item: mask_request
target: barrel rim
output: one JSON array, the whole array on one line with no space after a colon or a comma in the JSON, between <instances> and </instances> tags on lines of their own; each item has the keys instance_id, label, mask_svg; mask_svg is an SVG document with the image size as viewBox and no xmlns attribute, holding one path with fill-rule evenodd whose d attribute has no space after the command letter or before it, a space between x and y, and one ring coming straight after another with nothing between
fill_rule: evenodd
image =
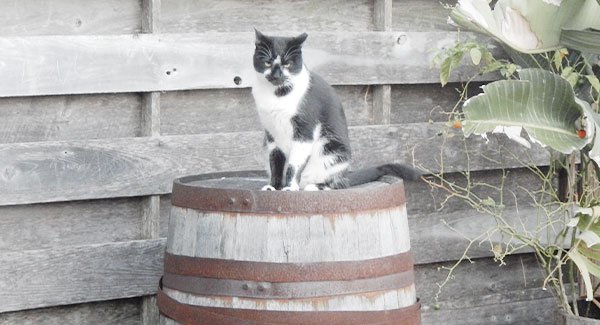
<instances>
[{"instance_id":1,"label":"barrel rim","mask_svg":"<svg viewBox=\"0 0 600 325\"><path fill-rule=\"evenodd\" d=\"M355 187L351 188L325 191L264 191L258 190L205 187L189 183L210 179L240 177L268 177L264 171L245 171L223 172L187 176L174 180L171 201L172 206L196 209L203 211L270 214L335 214L384 209L401 206L406 202L403 183L402 179L393 177L383 177L379 180L389 184L388 186L370 187Z\"/></svg>"}]
</instances>

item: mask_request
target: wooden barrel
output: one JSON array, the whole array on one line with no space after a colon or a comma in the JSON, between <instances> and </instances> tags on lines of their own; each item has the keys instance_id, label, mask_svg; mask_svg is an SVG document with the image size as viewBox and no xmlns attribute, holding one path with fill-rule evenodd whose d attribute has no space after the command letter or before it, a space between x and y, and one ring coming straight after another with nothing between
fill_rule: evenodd
<instances>
[{"instance_id":1,"label":"wooden barrel","mask_svg":"<svg viewBox=\"0 0 600 325\"><path fill-rule=\"evenodd\" d=\"M420 324L420 305L416 298L403 183L400 179L383 177L380 181L350 189L312 192L259 191L267 181L263 172L233 172L185 177L174 181L164 273L157 298L163 324Z\"/></svg>"}]
</instances>

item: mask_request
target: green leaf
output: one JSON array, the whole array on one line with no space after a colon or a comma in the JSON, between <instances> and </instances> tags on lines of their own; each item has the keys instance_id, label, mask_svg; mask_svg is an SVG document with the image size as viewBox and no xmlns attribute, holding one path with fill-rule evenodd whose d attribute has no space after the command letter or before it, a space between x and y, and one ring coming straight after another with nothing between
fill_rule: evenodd
<instances>
[{"instance_id":1,"label":"green leaf","mask_svg":"<svg viewBox=\"0 0 600 325\"><path fill-rule=\"evenodd\" d=\"M464 51L457 51L451 55L446 58L442 63L440 67L440 79L442 86L446 85L448 81L450 73L459 65L464 55Z\"/></svg>"},{"instance_id":2,"label":"green leaf","mask_svg":"<svg viewBox=\"0 0 600 325\"><path fill-rule=\"evenodd\" d=\"M592 75L586 75L586 77L594 90L599 93L600 93L600 81L596 76Z\"/></svg>"},{"instance_id":3,"label":"green leaf","mask_svg":"<svg viewBox=\"0 0 600 325\"><path fill-rule=\"evenodd\" d=\"M540 69L525 69L519 72L520 80L503 80L490 83L484 87L484 93L467 100L463 106L464 115L463 128L465 136L472 134L484 134L495 130L503 132L523 144L519 135L521 128L525 129L529 136L544 145L566 154L582 148L590 141L595 129L586 132L589 136L583 139L579 138L577 132L584 117L583 107L575 98L572 87L566 80L550 72Z\"/></svg>"},{"instance_id":4,"label":"green leaf","mask_svg":"<svg viewBox=\"0 0 600 325\"><path fill-rule=\"evenodd\" d=\"M596 270L597 266L596 266L585 257L578 252L578 250L571 249L567 254L571 260L575 263L580 272L586 288L586 300L593 300L593 286L592 288L590 273L594 274L596 277L600 277L600 270ZM592 273L594 271L598 272L596 274Z\"/></svg>"},{"instance_id":5,"label":"green leaf","mask_svg":"<svg viewBox=\"0 0 600 325\"><path fill-rule=\"evenodd\" d=\"M481 51L477 48L472 48L470 51L470 56L473 64L475 65L479 65L480 61L481 61L482 55Z\"/></svg>"},{"instance_id":6,"label":"green leaf","mask_svg":"<svg viewBox=\"0 0 600 325\"><path fill-rule=\"evenodd\" d=\"M462 0L455 8L451 14L455 22L462 26L478 32L482 32L495 38L518 51L528 53L537 53L550 51L559 48L561 29L580 9L586 2L586 0L574 0L564 1L559 5L555 5L542 0L498 0L492 11L487 0Z\"/></svg>"},{"instance_id":7,"label":"green leaf","mask_svg":"<svg viewBox=\"0 0 600 325\"><path fill-rule=\"evenodd\" d=\"M596 54L600 54L600 31L596 30L563 30L561 34L560 41L564 46L578 50L582 52L592 53ZM600 21L600 17L598 20Z\"/></svg>"}]
</instances>

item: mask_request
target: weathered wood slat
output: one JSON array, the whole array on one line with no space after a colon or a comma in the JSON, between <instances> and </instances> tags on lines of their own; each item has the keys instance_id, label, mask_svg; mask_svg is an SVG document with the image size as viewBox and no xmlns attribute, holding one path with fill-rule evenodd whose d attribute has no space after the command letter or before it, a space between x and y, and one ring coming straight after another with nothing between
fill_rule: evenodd
<instances>
[{"instance_id":1,"label":"weathered wood slat","mask_svg":"<svg viewBox=\"0 0 600 325\"><path fill-rule=\"evenodd\" d=\"M0 207L0 228L3 234L0 238L0 251L13 251L56 248L64 246L92 244L142 239L143 227L141 223L143 212L142 208L144 199L140 197L121 199L79 201ZM464 203L457 199L448 201L444 210L439 211L440 203L445 197L443 191L433 191L424 183L413 183L407 182L405 186L406 190L408 214L411 221L411 227L430 229L440 233L447 229L437 222L443 218L450 223L456 218L477 224L480 220ZM506 189L513 189L519 186L533 190L540 187L540 183L536 176L523 170L512 170L505 180ZM159 231L160 237L166 237L170 205L169 194L160 198L160 229L150 227L146 229L147 233ZM428 236L418 245L424 245L422 252L440 250L445 252L453 250L456 255L467 243L451 232L449 236L458 242L446 250L444 242L440 244L442 248L435 247L436 243L427 244ZM487 171L473 174L475 181L498 186L502 176L500 171ZM525 207L530 201L524 189L515 193L520 207ZM499 194L483 188L477 191L482 198L490 196L499 202ZM515 206L512 194L506 191L504 204L509 208ZM447 179L460 184L463 181L459 175L446 174ZM424 261L432 261L437 257L426 254L422 257ZM446 218L442 213L454 213ZM480 252L488 253L484 246ZM149 207L156 208L152 203Z\"/></svg>"},{"instance_id":2,"label":"weathered wood slat","mask_svg":"<svg viewBox=\"0 0 600 325\"><path fill-rule=\"evenodd\" d=\"M511 256L505 259L506 264L501 266L490 258L474 259L472 264L466 261L458 266L453 274L454 276L443 288L439 296L439 300L435 302L435 296L438 291L438 285L444 281L447 275L447 270L442 267L451 267L453 263L440 263L417 265L415 269L417 292L421 299L423 324L551 324L552 316L551 311L556 304L550 293L541 289L545 277L534 256L529 254Z\"/></svg>"},{"instance_id":3,"label":"weathered wood slat","mask_svg":"<svg viewBox=\"0 0 600 325\"><path fill-rule=\"evenodd\" d=\"M220 89L167 92L161 95L161 133L165 135L223 132L256 131L262 130L250 89ZM372 95L372 88L365 86L335 86L336 90L343 104L349 125L365 125L370 123L369 116L373 106Z\"/></svg>"},{"instance_id":4,"label":"weathered wood slat","mask_svg":"<svg viewBox=\"0 0 600 325\"><path fill-rule=\"evenodd\" d=\"M15 96L34 96L55 94L164 91L169 90L250 87L256 75L251 63L254 35L250 33L198 34L145 34L126 36L56 36L34 37L0 37L0 61L5 62L0 68L0 97ZM368 32L346 33L310 33L304 52L307 65L333 84L362 84L439 83L438 71L429 67L435 53L434 49L450 45L455 41L458 33L446 32ZM470 68L462 67L451 77L451 81L462 80ZM476 38L474 34L462 33L462 38ZM235 84L234 77L241 77L241 82Z\"/></svg>"},{"instance_id":5,"label":"weathered wood slat","mask_svg":"<svg viewBox=\"0 0 600 325\"><path fill-rule=\"evenodd\" d=\"M144 134L140 125L140 112L142 105L141 95L135 94L103 94L101 95L72 95L7 98L0 98L0 143L89 139L128 137ZM255 131L261 130L250 89L220 89L168 92L161 95L160 123L161 133L167 135L224 132ZM443 88L433 84L422 84L418 85L392 85L391 96L390 118L392 123L401 124L432 121L448 121L448 113L458 99L457 84L450 84ZM336 90L342 101L349 125L366 125L378 121L387 110L373 110L373 87L363 86L335 86ZM158 125L149 125L147 129L158 130ZM479 88L473 87L473 95ZM151 117L141 113L142 118ZM150 109L144 112L157 112Z\"/></svg>"},{"instance_id":6,"label":"weathered wood slat","mask_svg":"<svg viewBox=\"0 0 600 325\"><path fill-rule=\"evenodd\" d=\"M434 325L441 324L456 325L507 324L532 324L549 325L554 324L553 312L557 306L554 298L528 299L527 300L507 301L497 304L478 306L472 306L465 308L434 311L422 311L422 324L427 325L429 324ZM487 297L481 297L482 300Z\"/></svg>"},{"instance_id":7,"label":"weathered wood slat","mask_svg":"<svg viewBox=\"0 0 600 325\"><path fill-rule=\"evenodd\" d=\"M111 242L117 242L141 239L142 197L106 200L94 200L27 205L7 206L0 207L0 228L2 232L0 239L0 252L44 249Z\"/></svg>"},{"instance_id":8,"label":"weathered wood slat","mask_svg":"<svg viewBox=\"0 0 600 325\"><path fill-rule=\"evenodd\" d=\"M0 281L4 288L11 288L0 298L2 311L60 305L65 304L150 294L156 291L158 279L162 273L162 253L165 243L164 239L140 242L85 246L1 254L2 261L8 261L2 265ZM536 266L535 257L528 255L518 255L507 259L507 265L501 268L490 259L475 259L474 264L464 263L458 267L455 279L449 282L439 298L440 310L435 310L433 297L438 288L436 284L444 280L445 272L439 268L449 264L435 264L416 265L416 277L417 291L423 305L422 315L426 324L438 324L442 318L452 319L451 324L462 324L466 319L469 324L517 322L523 320L543 320L546 311L552 308L554 302L540 287L544 276ZM26 312L0 314L0 322L14 320ZM56 309L60 316L71 306ZM41 313L32 312L35 317L42 317ZM79 324L89 324L92 322L83 321Z\"/></svg>"},{"instance_id":9,"label":"weathered wood slat","mask_svg":"<svg viewBox=\"0 0 600 325\"><path fill-rule=\"evenodd\" d=\"M85 34L130 34L140 32L141 26L140 14L141 10L140 1L132 0L88 0L84 1L56 0L49 2L42 2L35 0L3 0L0 15L0 35L4 36L15 35L23 36L28 35L62 35Z\"/></svg>"},{"instance_id":10,"label":"weathered wood slat","mask_svg":"<svg viewBox=\"0 0 600 325\"><path fill-rule=\"evenodd\" d=\"M424 217L420 215L411 216L409 223L411 238L411 243L414 247L415 261L419 264L458 260L468 246L469 242L467 238L472 239L479 238L469 250L468 256L472 258L485 257L493 255L491 249L493 245L500 244L502 248L506 249L504 242L509 239L509 235L503 235L493 230L498 228L496 221L490 216L468 210L460 210L455 212L434 214ZM549 224L540 220L545 220L542 216L538 216L535 209L522 207L518 210L511 208L506 210L503 215L508 224L522 231L526 230L536 234L538 239L543 242L548 238L555 238L557 234L543 225ZM519 252L532 252L529 248L524 247ZM512 245L516 246L520 243L515 239Z\"/></svg>"},{"instance_id":11,"label":"weathered wood slat","mask_svg":"<svg viewBox=\"0 0 600 325\"><path fill-rule=\"evenodd\" d=\"M448 23L449 10L444 8L442 4L455 5L457 0L446 0L442 2L434 0L395 0L393 4L393 30L408 31L439 31L446 30L455 32L456 28Z\"/></svg>"},{"instance_id":12,"label":"weathered wood slat","mask_svg":"<svg viewBox=\"0 0 600 325\"><path fill-rule=\"evenodd\" d=\"M254 27L266 33L277 31L302 30L339 31L364 31L373 29L372 17L373 9L372 1L366 0L351 1L339 0L324 2L312 0L294 1L277 0L273 1L260 0L244 1L180 0L176 1L162 1L161 32L172 33L211 32L250 32Z\"/></svg>"},{"instance_id":13,"label":"weathered wood slat","mask_svg":"<svg viewBox=\"0 0 600 325\"><path fill-rule=\"evenodd\" d=\"M260 169L264 167L264 155L261 148L262 132L241 132L204 135L170 136L151 138L127 138L100 140L7 144L0 146L0 205L20 204L84 199L161 194L168 193L173 179L180 176L218 171ZM445 127L439 124L415 123L406 125L354 127L350 129L351 140L354 150L355 168L396 161L414 162L432 171L439 171L441 165L446 172L464 170L469 163L471 170L518 167L523 164L498 150L499 146L508 146L519 157L526 160L529 153L533 164L543 165L547 163L548 152L541 148L530 150L502 137L490 137L488 144L480 136L466 139L470 157L468 163L465 154L462 133L453 129L445 143L439 132ZM437 153L443 153L445 157L442 166Z\"/></svg>"},{"instance_id":14,"label":"weathered wood slat","mask_svg":"<svg viewBox=\"0 0 600 325\"><path fill-rule=\"evenodd\" d=\"M379 98L379 103L375 104L376 86L334 86L343 104L348 124L352 126L375 124L386 124L381 122L389 121L393 124L403 124L433 121L438 122L448 121L450 112L459 99L460 84L453 83L444 87L434 84L395 85L391 87L391 92ZM249 88L242 89L220 89L167 92L161 95L161 133L165 135L190 134L221 132L258 131L262 130L255 109L255 105ZM480 82L471 87L470 96L480 92ZM390 95L391 99L381 100Z\"/></svg>"},{"instance_id":15,"label":"weathered wood slat","mask_svg":"<svg viewBox=\"0 0 600 325\"><path fill-rule=\"evenodd\" d=\"M139 298L131 298L116 300L81 304L21 311L4 313L0 313L0 325L12 325L16 324L23 325L94 325L98 324L109 325L140 325L140 317Z\"/></svg>"},{"instance_id":16,"label":"weathered wood slat","mask_svg":"<svg viewBox=\"0 0 600 325\"><path fill-rule=\"evenodd\" d=\"M57 249L0 253L0 258L3 262L0 266L0 286L4 289L0 299L0 312L104 300L141 296L155 293L163 267L162 260L165 241L162 239L152 240L69 247Z\"/></svg>"},{"instance_id":17,"label":"weathered wood slat","mask_svg":"<svg viewBox=\"0 0 600 325\"><path fill-rule=\"evenodd\" d=\"M92 139L118 137L132 137L140 134L140 111L141 103L140 96L136 94L103 94L96 95L53 96L35 97L0 98L0 143L10 143L49 140Z\"/></svg>"}]
</instances>

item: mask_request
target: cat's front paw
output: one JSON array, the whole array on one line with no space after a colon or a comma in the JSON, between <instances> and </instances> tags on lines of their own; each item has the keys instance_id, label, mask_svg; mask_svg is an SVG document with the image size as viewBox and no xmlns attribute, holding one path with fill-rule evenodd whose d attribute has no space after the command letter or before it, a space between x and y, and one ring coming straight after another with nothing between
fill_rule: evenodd
<instances>
[{"instance_id":1,"label":"cat's front paw","mask_svg":"<svg viewBox=\"0 0 600 325\"><path fill-rule=\"evenodd\" d=\"M272 186L269 184L266 185L261 188L262 191L276 191L276 189Z\"/></svg>"},{"instance_id":2,"label":"cat's front paw","mask_svg":"<svg viewBox=\"0 0 600 325\"><path fill-rule=\"evenodd\" d=\"M305 186L303 190L306 191L318 191L320 190L318 186L315 184L309 184Z\"/></svg>"},{"instance_id":3,"label":"cat's front paw","mask_svg":"<svg viewBox=\"0 0 600 325\"><path fill-rule=\"evenodd\" d=\"M299 191L299 189L300 189L298 184L290 184L292 185L282 188L282 191Z\"/></svg>"}]
</instances>

